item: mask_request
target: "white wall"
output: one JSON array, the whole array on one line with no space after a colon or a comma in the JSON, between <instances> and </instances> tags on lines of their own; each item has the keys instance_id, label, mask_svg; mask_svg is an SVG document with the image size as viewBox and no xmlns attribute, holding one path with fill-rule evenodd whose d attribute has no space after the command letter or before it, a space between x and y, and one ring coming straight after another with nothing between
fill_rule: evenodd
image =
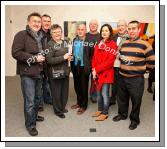
<instances>
[{"instance_id":1,"label":"white wall","mask_svg":"<svg viewBox=\"0 0 167 149\"><path fill-rule=\"evenodd\" d=\"M38 12L42 14L47 13L45 14L49 14L52 18L52 23L57 23L61 25L63 28L63 22L66 21L85 21L89 22L90 19L95 18L100 22L116 22L120 19L125 19L128 21L134 20L134 19L139 21L142 22L154 23L155 15L154 16L155 11L154 6L148 6L150 5L145 6L135 5L136 6L130 5L111 5L95 6L97 5L90 6L86 6L82 5L78 6L60 6L62 5L56 6L23 6L24 5L19 6L15 5L14 6L10 5L12 6L6 6L5 13L5 19L6 17L5 24L5 51L6 49L5 56L5 62L6 64L5 69L6 67L5 72L6 76L14 76L16 73L16 62L11 56L11 47L14 36L18 31L23 30L25 29L26 21L28 15L33 12ZM12 23L9 23L11 19Z\"/></svg>"}]
</instances>

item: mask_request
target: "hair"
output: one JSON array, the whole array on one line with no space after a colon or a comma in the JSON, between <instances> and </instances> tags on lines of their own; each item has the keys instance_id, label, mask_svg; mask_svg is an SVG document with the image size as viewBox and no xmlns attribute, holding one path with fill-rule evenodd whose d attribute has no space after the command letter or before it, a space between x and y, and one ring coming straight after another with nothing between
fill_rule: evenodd
<instances>
[{"instance_id":1,"label":"hair","mask_svg":"<svg viewBox=\"0 0 167 149\"><path fill-rule=\"evenodd\" d=\"M84 25L86 28L86 23L84 22L81 22L77 23L77 29L80 25Z\"/></svg>"},{"instance_id":2,"label":"hair","mask_svg":"<svg viewBox=\"0 0 167 149\"><path fill-rule=\"evenodd\" d=\"M29 14L27 18L27 21L30 21L30 19L32 16L36 16L40 18L41 18L41 15L38 13L36 12L32 12L34 13Z\"/></svg>"},{"instance_id":3,"label":"hair","mask_svg":"<svg viewBox=\"0 0 167 149\"><path fill-rule=\"evenodd\" d=\"M49 17L51 20L51 17L47 14L43 14L42 17Z\"/></svg>"},{"instance_id":4,"label":"hair","mask_svg":"<svg viewBox=\"0 0 167 149\"><path fill-rule=\"evenodd\" d=\"M102 35L102 31L103 27L108 27L109 31L110 31L109 40L112 40L113 38L113 30L111 26L112 25L106 24L102 25L102 26L100 30L100 40L104 39L103 38Z\"/></svg>"},{"instance_id":5,"label":"hair","mask_svg":"<svg viewBox=\"0 0 167 149\"><path fill-rule=\"evenodd\" d=\"M50 29L50 33L54 30L59 29L57 28L61 29L62 32L62 30L61 26L57 24L53 24Z\"/></svg>"},{"instance_id":6,"label":"hair","mask_svg":"<svg viewBox=\"0 0 167 149\"><path fill-rule=\"evenodd\" d=\"M130 21L128 24L128 25L131 24L137 24L139 29L140 25L140 22L136 20L132 20L134 21Z\"/></svg>"}]
</instances>

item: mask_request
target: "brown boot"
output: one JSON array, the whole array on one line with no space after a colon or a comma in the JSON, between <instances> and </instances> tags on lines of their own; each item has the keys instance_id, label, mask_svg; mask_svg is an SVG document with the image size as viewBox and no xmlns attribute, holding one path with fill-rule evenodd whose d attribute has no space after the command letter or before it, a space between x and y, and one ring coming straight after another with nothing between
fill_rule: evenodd
<instances>
[{"instance_id":1,"label":"brown boot","mask_svg":"<svg viewBox=\"0 0 167 149\"><path fill-rule=\"evenodd\" d=\"M97 111L91 116L94 117L98 117L101 113L101 111Z\"/></svg>"},{"instance_id":2,"label":"brown boot","mask_svg":"<svg viewBox=\"0 0 167 149\"><path fill-rule=\"evenodd\" d=\"M108 115L102 114L101 115L97 117L95 121L103 121L108 118Z\"/></svg>"}]
</instances>

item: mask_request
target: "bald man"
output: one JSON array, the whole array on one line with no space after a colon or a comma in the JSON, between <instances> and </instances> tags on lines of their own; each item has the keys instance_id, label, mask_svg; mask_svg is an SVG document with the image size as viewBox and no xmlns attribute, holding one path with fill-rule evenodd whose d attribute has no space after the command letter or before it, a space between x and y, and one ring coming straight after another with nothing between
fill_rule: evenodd
<instances>
[{"instance_id":1,"label":"bald man","mask_svg":"<svg viewBox=\"0 0 167 149\"><path fill-rule=\"evenodd\" d=\"M117 24L117 28L118 32L114 37L114 41L116 42L118 47L118 52L119 50L120 45L121 47L122 42L130 38L129 37L127 30L127 22L124 20L119 20ZM110 106L116 104L117 93L118 89L119 74L120 62L118 57L117 57L114 63L114 83L112 87L112 95L111 99Z\"/></svg>"},{"instance_id":2,"label":"bald man","mask_svg":"<svg viewBox=\"0 0 167 149\"><path fill-rule=\"evenodd\" d=\"M89 31L86 35L89 43L93 45L90 47L89 46L89 50L91 51L91 61L94 53L94 46L98 41L100 37L100 35L98 31L98 21L96 19L92 19L91 21L90 19L89 26ZM96 103L97 101L96 99L97 95L96 90L92 91L92 82L93 78L91 73L90 91L90 101L91 99L92 103Z\"/></svg>"},{"instance_id":3,"label":"bald man","mask_svg":"<svg viewBox=\"0 0 167 149\"><path fill-rule=\"evenodd\" d=\"M73 49L74 61L71 62L71 68L73 75L74 82L74 86L77 97L77 103L70 108L74 109L78 109L77 112L78 115L83 114L87 108L88 102L88 88L89 78L91 67L91 56L89 48L88 49L89 45L86 36L86 25L82 23L77 26L77 35L75 39L73 41Z\"/></svg>"}]
</instances>

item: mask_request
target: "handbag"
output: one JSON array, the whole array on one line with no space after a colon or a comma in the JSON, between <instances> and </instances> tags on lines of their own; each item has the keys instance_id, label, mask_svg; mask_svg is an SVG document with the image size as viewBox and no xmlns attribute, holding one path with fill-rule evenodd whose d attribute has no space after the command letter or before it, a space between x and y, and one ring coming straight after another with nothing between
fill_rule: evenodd
<instances>
[{"instance_id":1,"label":"handbag","mask_svg":"<svg viewBox=\"0 0 167 149\"><path fill-rule=\"evenodd\" d=\"M54 67L50 67L52 68L52 78L55 79L61 79L65 78L65 72L62 68L62 70L55 70Z\"/></svg>"}]
</instances>

